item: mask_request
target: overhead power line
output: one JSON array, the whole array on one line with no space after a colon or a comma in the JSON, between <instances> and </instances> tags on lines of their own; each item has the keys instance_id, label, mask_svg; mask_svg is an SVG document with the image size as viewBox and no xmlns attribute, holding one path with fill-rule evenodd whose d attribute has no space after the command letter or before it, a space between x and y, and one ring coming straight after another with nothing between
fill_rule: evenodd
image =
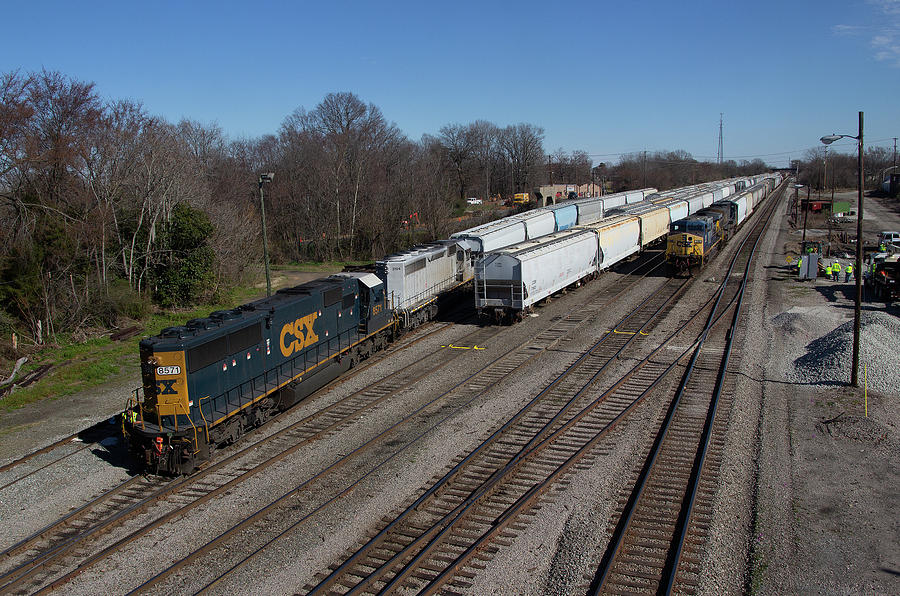
<instances>
[{"instance_id":1,"label":"overhead power line","mask_svg":"<svg viewBox=\"0 0 900 596\"><path fill-rule=\"evenodd\" d=\"M787 151L759 154L727 156L727 159L751 159L769 157L775 157L802 154L808 151L819 149L819 146L810 146L805 148ZM645 150L638 148L637 150L607 153L589 153L588 156L593 158L604 157L619 157L640 154ZM881 139L867 140L865 142L866 147L884 146L887 148L892 146L893 140L893 136ZM854 141L844 142L839 141L832 144L831 147L844 147L855 150L856 144ZM716 160L718 156L706 155L697 155L691 154L692 159L705 160ZM665 153L675 151L673 150L652 150L652 152Z\"/></svg>"}]
</instances>

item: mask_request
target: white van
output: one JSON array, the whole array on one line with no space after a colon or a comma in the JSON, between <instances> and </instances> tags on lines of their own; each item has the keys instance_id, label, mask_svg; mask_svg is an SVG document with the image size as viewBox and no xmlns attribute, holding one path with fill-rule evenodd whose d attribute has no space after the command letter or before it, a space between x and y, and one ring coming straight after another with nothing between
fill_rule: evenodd
<instances>
[{"instance_id":1,"label":"white van","mask_svg":"<svg viewBox=\"0 0 900 596\"><path fill-rule=\"evenodd\" d=\"M879 244L891 244L900 245L900 232L882 231L879 235Z\"/></svg>"},{"instance_id":2,"label":"white van","mask_svg":"<svg viewBox=\"0 0 900 596\"><path fill-rule=\"evenodd\" d=\"M478 205L482 204L482 200L478 198L468 198L466 202L470 205Z\"/></svg>"}]
</instances>

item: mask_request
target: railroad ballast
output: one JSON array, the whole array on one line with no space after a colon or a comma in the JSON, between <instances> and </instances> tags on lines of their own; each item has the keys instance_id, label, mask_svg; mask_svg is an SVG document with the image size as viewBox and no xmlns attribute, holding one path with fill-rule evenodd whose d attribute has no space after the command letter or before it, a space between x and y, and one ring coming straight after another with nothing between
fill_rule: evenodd
<instances>
[{"instance_id":1,"label":"railroad ballast","mask_svg":"<svg viewBox=\"0 0 900 596\"><path fill-rule=\"evenodd\" d=\"M275 295L170 328L140 342L142 386L127 403L122 426L131 450L146 471L171 474L189 473L217 447L224 446L288 408L383 347L405 331L434 318L439 298L467 286L475 278L475 305L483 310L497 290L484 272L507 261L528 262L525 267L505 266L531 276L527 285L518 280L519 294L509 287L500 307L504 312L520 313L558 289L592 276L661 237L661 212L667 220L684 212L683 202L655 206L656 188L570 201L508 217L452 235L450 239L419 245L377 261L374 273L346 272L278 291ZM747 179L730 183L748 185ZM674 199L678 191L664 195Z\"/></svg>"}]
</instances>

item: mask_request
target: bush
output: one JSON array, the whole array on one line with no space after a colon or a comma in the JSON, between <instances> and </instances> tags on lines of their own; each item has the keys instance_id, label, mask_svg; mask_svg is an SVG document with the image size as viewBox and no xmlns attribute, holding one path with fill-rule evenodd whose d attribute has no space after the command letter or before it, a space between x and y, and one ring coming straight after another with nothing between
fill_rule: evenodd
<instances>
[{"instance_id":1,"label":"bush","mask_svg":"<svg viewBox=\"0 0 900 596\"><path fill-rule=\"evenodd\" d=\"M176 206L173 212L171 221L165 226L161 243L168 248L165 258L153 268L154 300L164 308L189 306L198 302L213 286L214 276L215 254L207 241L214 230L207 215L183 203Z\"/></svg>"},{"instance_id":2,"label":"bush","mask_svg":"<svg viewBox=\"0 0 900 596\"><path fill-rule=\"evenodd\" d=\"M109 297L117 313L128 318L136 320L141 320L149 316L152 310L152 304L149 297L133 290L127 280L117 280L109 287Z\"/></svg>"},{"instance_id":3,"label":"bush","mask_svg":"<svg viewBox=\"0 0 900 596\"><path fill-rule=\"evenodd\" d=\"M127 280L119 279L111 283L106 294L99 295L91 302L90 309L91 318L98 324L108 327L117 326L120 317L126 317L130 319L139 320L146 318L151 312L152 306L148 298L133 290Z\"/></svg>"}]
</instances>

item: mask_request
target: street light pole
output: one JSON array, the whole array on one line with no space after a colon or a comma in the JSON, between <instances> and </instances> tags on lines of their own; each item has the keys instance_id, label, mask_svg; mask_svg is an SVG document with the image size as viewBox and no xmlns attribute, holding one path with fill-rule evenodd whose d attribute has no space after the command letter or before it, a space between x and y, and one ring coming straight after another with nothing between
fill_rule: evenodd
<instances>
[{"instance_id":1,"label":"street light pole","mask_svg":"<svg viewBox=\"0 0 900 596\"><path fill-rule=\"evenodd\" d=\"M854 314L854 331L852 357L851 386L859 387L858 376L860 341L860 330L862 287L863 235L864 162L863 132L864 128L864 113L860 110L858 136L833 134L821 137L821 142L826 146L842 138L855 138L858 142L858 197L856 251L856 292Z\"/></svg>"},{"instance_id":2,"label":"street light pole","mask_svg":"<svg viewBox=\"0 0 900 596\"><path fill-rule=\"evenodd\" d=\"M263 188L264 184L273 182L275 173L266 173L260 174L258 180L260 196L260 205L263 245L265 273L266 277L267 297L271 296L271 288L270 267L267 242L267 235Z\"/></svg>"},{"instance_id":3,"label":"street light pole","mask_svg":"<svg viewBox=\"0 0 900 596\"><path fill-rule=\"evenodd\" d=\"M856 281L856 294L854 316L854 332L851 380L851 386L859 387L858 378L859 356L862 285L863 247L863 229L862 224L863 220L864 176L864 152L863 143L864 113L859 110L858 147L858 199L857 222Z\"/></svg>"}]
</instances>

